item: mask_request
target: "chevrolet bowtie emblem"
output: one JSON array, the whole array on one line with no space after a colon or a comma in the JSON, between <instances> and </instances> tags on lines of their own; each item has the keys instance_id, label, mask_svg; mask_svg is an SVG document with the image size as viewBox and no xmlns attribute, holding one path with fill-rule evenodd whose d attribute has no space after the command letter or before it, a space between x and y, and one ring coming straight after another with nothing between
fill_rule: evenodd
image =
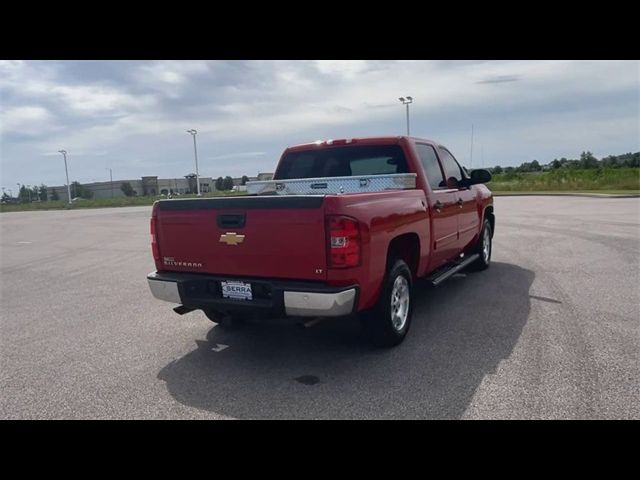
<instances>
[{"instance_id":1,"label":"chevrolet bowtie emblem","mask_svg":"<svg viewBox=\"0 0 640 480\"><path fill-rule=\"evenodd\" d=\"M221 235L219 241L222 242L226 243L228 245L237 245L243 242L245 237L245 235L239 235L234 232L228 232L226 233Z\"/></svg>"}]
</instances>

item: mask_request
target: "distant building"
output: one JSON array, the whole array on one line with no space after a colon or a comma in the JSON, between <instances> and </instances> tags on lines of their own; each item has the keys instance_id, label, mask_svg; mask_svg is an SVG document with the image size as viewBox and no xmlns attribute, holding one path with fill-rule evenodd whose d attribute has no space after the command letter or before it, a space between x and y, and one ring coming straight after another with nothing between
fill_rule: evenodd
<instances>
[{"instance_id":1,"label":"distant building","mask_svg":"<svg viewBox=\"0 0 640 480\"><path fill-rule=\"evenodd\" d=\"M259 181L265 181L272 180L274 175L274 173L259 173L257 179Z\"/></svg>"},{"instance_id":2,"label":"distant building","mask_svg":"<svg viewBox=\"0 0 640 480\"><path fill-rule=\"evenodd\" d=\"M163 179L153 176L145 176L138 179L130 179L101 182L83 183L83 187L93 192L93 198L99 199L125 197L120 185L126 182L130 184L136 196L177 195L197 192L195 175L187 175L187 177ZM215 178L199 176L201 193L207 193L215 191ZM51 200L54 190L61 201L68 201L66 185L48 187L48 194ZM268 180L274 176L270 173L259 173L257 177L249 177L249 180L263 179ZM240 186L242 177L233 178L234 185ZM75 197L72 184L71 189L71 196Z\"/></svg>"}]
</instances>

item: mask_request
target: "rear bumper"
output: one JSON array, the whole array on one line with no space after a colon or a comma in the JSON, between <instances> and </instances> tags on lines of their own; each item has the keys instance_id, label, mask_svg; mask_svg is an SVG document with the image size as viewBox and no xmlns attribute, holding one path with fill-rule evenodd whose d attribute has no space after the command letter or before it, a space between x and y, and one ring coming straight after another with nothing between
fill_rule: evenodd
<instances>
[{"instance_id":1,"label":"rear bumper","mask_svg":"<svg viewBox=\"0 0 640 480\"><path fill-rule=\"evenodd\" d=\"M161 300L182 305L194 309L211 309L228 312L240 311L257 313L275 316L318 317L334 317L347 315L354 312L357 304L358 286L340 287L333 287L317 282L302 282L261 279L234 278L188 273L168 273L151 272L147 278L152 295ZM253 284L254 300L242 300L223 298L220 291L220 281L232 279L239 280Z\"/></svg>"}]
</instances>

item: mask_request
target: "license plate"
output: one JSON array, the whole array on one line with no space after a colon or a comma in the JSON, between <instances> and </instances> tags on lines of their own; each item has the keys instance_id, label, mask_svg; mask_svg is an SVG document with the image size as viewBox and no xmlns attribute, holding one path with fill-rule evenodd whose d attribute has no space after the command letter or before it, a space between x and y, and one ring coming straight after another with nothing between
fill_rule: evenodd
<instances>
[{"instance_id":1,"label":"license plate","mask_svg":"<svg viewBox=\"0 0 640 480\"><path fill-rule=\"evenodd\" d=\"M221 283L222 297L226 298L248 300L252 300L252 291L251 284L238 281L222 281Z\"/></svg>"}]
</instances>

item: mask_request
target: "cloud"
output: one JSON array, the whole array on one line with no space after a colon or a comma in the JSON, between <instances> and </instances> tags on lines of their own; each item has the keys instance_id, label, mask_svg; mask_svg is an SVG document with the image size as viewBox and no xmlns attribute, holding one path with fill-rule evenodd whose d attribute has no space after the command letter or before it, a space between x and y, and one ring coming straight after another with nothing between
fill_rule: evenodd
<instances>
[{"instance_id":1,"label":"cloud","mask_svg":"<svg viewBox=\"0 0 640 480\"><path fill-rule=\"evenodd\" d=\"M30 136L34 136L45 130L56 128L52 123L54 117L46 108L36 105L25 105L23 106L12 107L4 110L0 119L0 132L3 136L9 133L21 133Z\"/></svg>"},{"instance_id":2,"label":"cloud","mask_svg":"<svg viewBox=\"0 0 640 480\"><path fill-rule=\"evenodd\" d=\"M79 114L92 115L103 115L108 114L125 115L133 111L140 110L151 107L154 102L154 98L150 95L137 96L112 88L101 86L77 86L56 86L49 89L50 95L59 96L58 103L74 110Z\"/></svg>"},{"instance_id":3,"label":"cloud","mask_svg":"<svg viewBox=\"0 0 640 480\"><path fill-rule=\"evenodd\" d=\"M70 168L77 179L98 177L107 165L125 179L143 175L180 176L192 168L193 144L185 129L198 129L198 151L205 175L238 175L272 170L281 151L288 145L324 138L334 138L405 133L405 109L396 98L411 95L415 100L410 108L413 133L439 140L459 153L459 158L468 158L470 125L474 122L478 145L482 142L486 159L507 165L526 159L552 157L573 142L577 152L585 148L577 143L590 143L592 151L615 154L638 148L638 61L380 61L364 60L276 61L0 61L0 110L2 182L59 183L59 171L43 160L43 152L69 151Z\"/></svg>"},{"instance_id":4,"label":"cloud","mask_svg":"<svg viewBox=\"0 0 640 480\"><path fill-rule=\"evenodd\" d=\"M323 74L337 76L349 79L353 79L360 74L369 70L370 66L368 62L364 60L319 60L315 62L315 64L318 71Z\"/></svg>"},{"instance_id":5,"label":"cloud","mask_svg":"<svg viewBox=\"0 0 640 480\"><path fill-rule=\"evenodd\" d=\"M189 86L193 78L200 75L204 75L210 72L210 63L203 61L155 61L157 62L146 63L139 66L132 71L131 77L137 84L160 93L164 96L171 98L179 98Z\"/></svg>"},{"instance_id":6,"label":"cloud","mask_svg":"<svg viewBox=\"0 0 640 480\"><path fill-rule=\"evenodd\" d=\"M241 152L221 155L210 157L214 160L224 160L240 158L257 157L264 156L267 152L256 151L258 152Z\"/></svg>"},{"instance_id":7,"label":"cloud","mask_svg":"<svg viewBox=\"0 0 640 480\"><path fill-rule=\"evenodd\" d=\"M498 75L500 76L488 77L482 80L477 81L474 83L482 84L501 83L514 82L519 80L521 78L517 75Z\"/></svg>"}]
</instances>

